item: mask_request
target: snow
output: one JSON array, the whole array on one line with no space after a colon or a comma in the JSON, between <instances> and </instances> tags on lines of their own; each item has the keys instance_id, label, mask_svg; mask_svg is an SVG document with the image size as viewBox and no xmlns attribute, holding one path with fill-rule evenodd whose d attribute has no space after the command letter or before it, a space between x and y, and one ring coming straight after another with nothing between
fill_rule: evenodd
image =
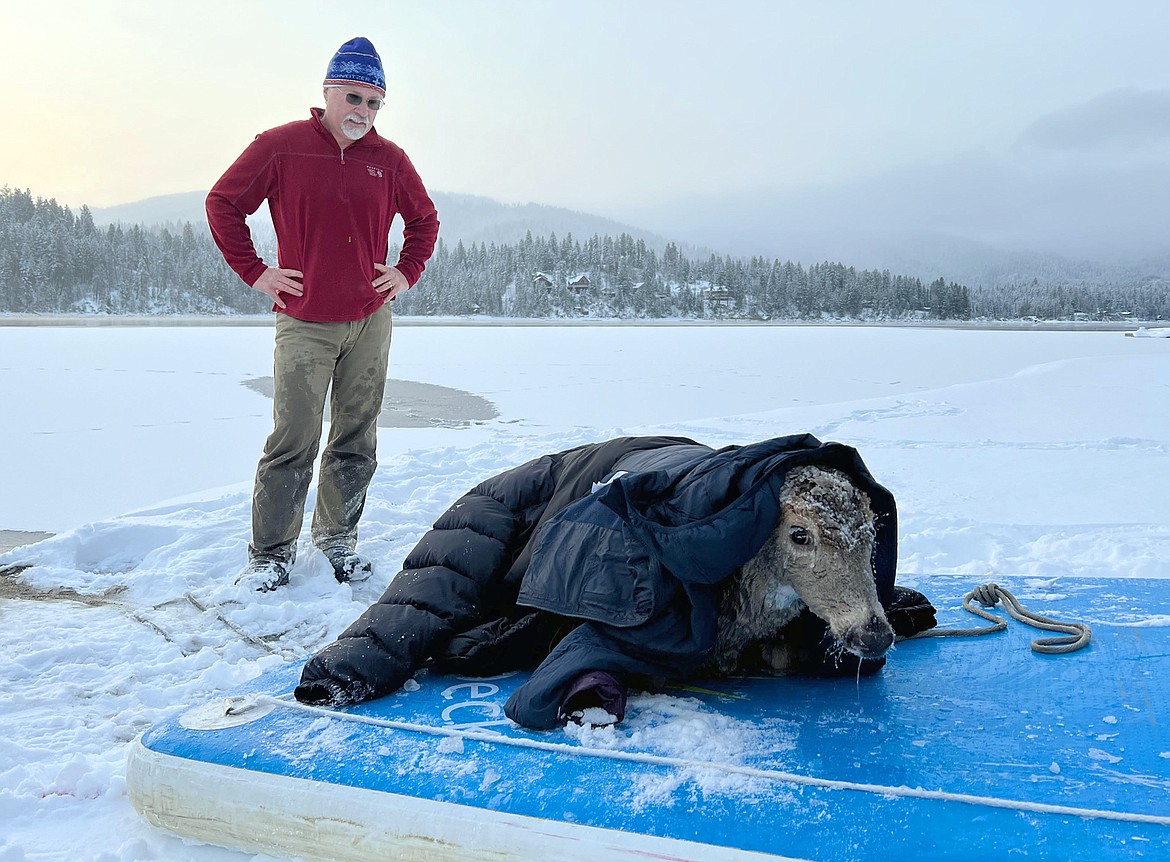
<instances>
[{"instance_id":1,"label":"snow","mask_svg":"<svg viewBox=\"0 0 1170 862\"><path fill-rule=\"evenodd\" d=\"M541 454L624 434L679 433L718 447L803 431L856 446L875 476L895 494L901 516L899 580L927 591L933 573L1032 583L1056 593L1067 576L1170 578L1170 346L1165 338L1123 338L1119 332L1019 332L916 328L733 326L415 326L399 323L394 334L391 377L471 392L492 401L500 416L461 428L381 428L379 460L358 546L378 567L366 583L339 585L305 537L289 588L259 597L232 585L245 560L252 473L270 424L271 403L246 383L272 374L270 326L0 327L1 451L6 453L0 529L56 531L53 538L0 555L0 567L31 566L16 576L0 576L0 822L0 862L53 859L230 861L252 857L171 837L142 823L126 801L126 745L149 724L331 641L382 591L406 553L442 511L479 480ZM558 730L559 739L616 748L637 744L734 762L752 749L747 731L675 697L636 696L622 725ZM670 787L632 787L632 804L650 804ZM1166 618L1150 615L1109 624L1160 626Z\"/></svg>"},{"instance_id":2,"label":"snow","mask_svg":"<svg viewBox=\"0 0 1170 862\"><path fill-rule=\"evenodd\" d=\"M627 718L620 724L612 724L613 717L600 708L587 709L580 723L565 723L565 735L587 748L613 751L628 750L683 760L738 766L744 765L749 754L765 754L774 757L796 746L791 742L786 749L776 747L777 730L785 731L784 722L776 721L763 726L751 724L708 709L698 699L664 694L634 694L629 700ZM637 775L624 795L615 801L636 811L654 805L671 805L673 791L690 781L705 795L727 793L764 795L776 799L792 798L787 792L764 780L718 770L689 767L666 773L642 773ZM792 738L793 732L780 734L778 738Z\"/></svg>"}]
</instances>

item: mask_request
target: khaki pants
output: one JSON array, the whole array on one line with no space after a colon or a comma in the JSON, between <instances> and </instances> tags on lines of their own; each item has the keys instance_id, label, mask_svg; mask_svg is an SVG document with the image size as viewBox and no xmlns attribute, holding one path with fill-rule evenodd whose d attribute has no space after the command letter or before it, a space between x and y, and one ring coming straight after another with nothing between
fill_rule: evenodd
<instances>
[{"instance_id":1,"label":"khaki pants","mask_svg":"<svg viewBox=\"0 0 1170 862\"><path fill-rule=\"evenodd\" d=\"M367 490L376 468L377 419L382 408L392 328L389 302L366 319L349 323L302 322L285 314L277 314L274 362L274 429L267 441L257 470L253 500L251 557L277 559L289 564L294 561L313 465L319 448L327 393L331 391L330 432L321 461L316 503L312 524L312 542L322 549L356 545L357 525L364 508Z\"/></svg>"}]
</instances>

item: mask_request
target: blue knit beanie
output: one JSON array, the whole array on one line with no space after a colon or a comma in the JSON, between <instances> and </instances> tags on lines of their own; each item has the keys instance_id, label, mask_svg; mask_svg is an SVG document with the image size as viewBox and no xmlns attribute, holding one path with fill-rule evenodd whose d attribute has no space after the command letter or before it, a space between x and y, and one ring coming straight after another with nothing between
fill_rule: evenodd
<instances>
[{"instance_id":1,"label":"blue knit beanie","mask_svg":"<svg viewBox=\"0 0 1170 862\"><path fill-rule=\"evenodd\" d=\"M373 88L385 95L385 80L380 56L370 41L363 37L356 37L341 46L329 64L324 82L325 86L333 85L356 84Z\"/></svg>"}]
</instances>

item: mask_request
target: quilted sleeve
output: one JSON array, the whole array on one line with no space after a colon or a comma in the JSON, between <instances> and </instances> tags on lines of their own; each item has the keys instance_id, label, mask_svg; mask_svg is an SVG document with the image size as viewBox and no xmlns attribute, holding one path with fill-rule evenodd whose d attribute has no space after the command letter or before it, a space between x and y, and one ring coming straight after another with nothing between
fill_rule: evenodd
<instances>
[{"instance_id":1,"label":"quilted sleeve","mask_svg":"<svg viewBox=\"0 0 1170 862\"><path fill-rule=\"evenodd\" d=\"M384 594L334 641L307 661L294 696L303 702L340 705L378 698L397 689L454 635L497 618L516 596L503 580L552 494L560 456L545 456L485 481L462 497L440 517L405 559L403 569L391 582Z\"/></svg>"}]
</instances>

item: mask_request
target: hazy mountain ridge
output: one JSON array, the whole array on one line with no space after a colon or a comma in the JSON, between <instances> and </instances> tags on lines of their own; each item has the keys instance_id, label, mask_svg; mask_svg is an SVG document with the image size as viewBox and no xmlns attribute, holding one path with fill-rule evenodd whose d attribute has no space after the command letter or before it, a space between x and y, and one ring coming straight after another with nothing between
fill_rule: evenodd
<instances>
[{"instance_id":1,"label":"hazy mountain ridge","mask_svg":"<svg viewBox=\"0 0 1170 862\"><path fill-rule=\"evenodd\" d=\"M460 243L506 244L521 241L529 231L536 237L555 233L560 239L571 233L575 239L587 239L595 234L617 236L624 233L661 253L671 240L658 234L611 219L564 208L538 204L506 204L486 197L448 192L433 192L432 196L440 216L442 241L453 247ZM188 221L198 226L206 226L204 203L207 191L193 191L155 197L118 206L92 209L95 224L102 226L115 223L149 226L179 226ZM251 220L255 229L271 231L271 221L263 207ZM690 245L682 244L690 254L709 253Z\"/></svg>"},{"instance_id":2,"label":"hazy mountain ridge","mask_svg":"<svg viewBox=\"0 0 1170 862\"><path fill-rule=\"evenodd\" d=\"M1050 284L1139 287L1152 277L1170 281L1170 234L1166 230L1170 183L1170 111L1153 146L1121 146L1106 153L1094 149L1072 152L1040 146L1028 136L1002 151L972 150L934 161L917 161L844 178L768 188L763 186L686 194L669 201L648 201L628 219L683 240L700 241L736 256L764 255L800 261L842 260L858 267L886 269L928 279L941 276L977 287L1004 287L1038 280Z\"/></svg>"},{"instance_id":3,"label":"hazy mountain ridge","mask_svg":"<svg viewBox=\"0 0 1170 862\"><path fill-rule=\"evenodd\" d=\"M763 214L753 233L742 235L739 241L712 232L709 243L691 243L702 231L680 230L683 241L602 216L541 204L506 204L487 197L447 192L433 193L442 224L441 239L452 247L462 243L510 244L522 240L530 231L533 236L570 235L577 239L625 233L661 253L672 240L689 257L705 257L712 253L776 258L809 265L827 261L843 261L854 267L890 271L930 281L940 277L976 288L1008 288L1033 283L1088 286L1100 288L1145 286L1165 282L1170 285L1170 252L1133 261L1080 259L1051 252L1005 249L993 243L940 233L906 230L881 233L843 229L817 234L793 230L790 216L768 228L769 214ZM206 227L203 191L195 191L150 198L118 206L92 209L96 225L116 223L178 228L189 221L198 227ZM250 220L260 242L272 228L264 209Z\"/></svg>"}]
</instances>

